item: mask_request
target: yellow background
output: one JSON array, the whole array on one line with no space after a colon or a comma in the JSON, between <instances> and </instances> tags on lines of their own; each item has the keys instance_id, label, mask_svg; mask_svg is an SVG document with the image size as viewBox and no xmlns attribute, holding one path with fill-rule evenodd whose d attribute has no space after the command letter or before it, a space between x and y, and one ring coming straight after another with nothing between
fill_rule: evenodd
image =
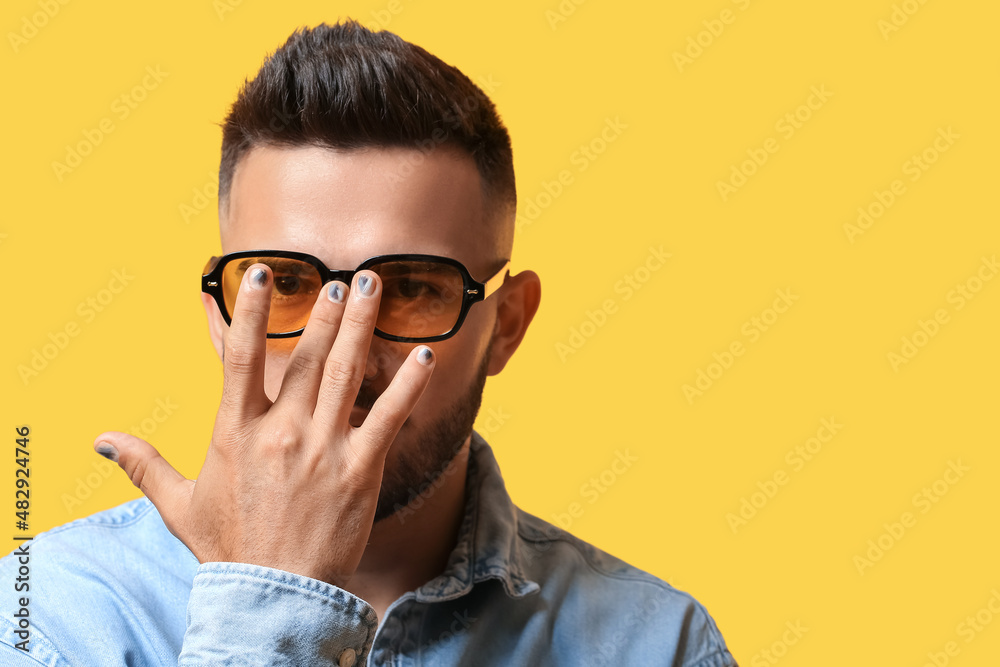
<instances>
[{"instance_id":1,"label":"yellow background","mask_svg":"<svg viewBox=\"0 0 1000 667\"><path fill-rule=\"evenodd\" d=\"M16 0L2 9L4 215L0 224L0 257L6 275L2 412L11 455L15 426L31 426L32 534L139 496L120 469L104 480L91 441L101 430L139 428L185 475L196 476L207 446L221 387L221 367L210 344L198 295L200 269L219 244L213 193L223 117L239 86L296 27L349 16L394 31L492 87L491 94L513 137L521 219L512 270L534 269L544 282L541 309L513 363L487 383L478 427L493 446L515 502L549 522L579 503L570 531L695 595L707 607L742 665L798 665L922 665L953 640L960 651L949 664L988 665L1000 654L1000 619L969 636L958 631L999 590L997 389L1000 280L989 280L959 309L953 290L971 280L1000 249L997 202L999 5L987 2L712 0L667 3L590 1L491 3L422 0L323 2L69 2L48 18L38 1ZM107 117L115 127L61 182L52 167ZM906 190L852 243L844 229L898 178ZM771 138L779 148L724 202L717 186ZM785 455L815 435L825 417L844 425L799 471ZM23 380L18 370L72 322L81 328L36 376ZM941 308L948 319L908 362L894 368L889 359ZM915 182L903 169L949 128L957 138ZM134 278L89 322L78 309L123 270ZM799 298L753 341L742 327L770 308L780 289ZM167 74L124 119L114 101L141 85L148 66ZM583 488L626 450L638 459L597 496ZM932 506L913 497L943 478L951 460L969 468ZM11 523L0 534L13 549L13 456L0 463ZM701 370L718 378L691 401L682 390ZM762 506L734 532L726 515L739 513L744 498ZM861 573L857 563L880 538L891 547ZM709 366L737 340L745 350L727 369ZM672 254L661 269L642 273L651 246ZM775 123L796 111L807 118L791 137ZM916 519L898 539L883 534L906 511ZM540 197L564 169L573 179L555 198ZM614 286L627 275L648 279L628 297ZM605 146L598 140L609 119L627 126ZM614 307L600 327L583 325L608 299ZM177 406L163 423L154 421L158 399ZM803 112L813 86L831 96ZM528 202L547 204L524 225ZM786 622L809 628L800 638L786 633ZM582 162L581 145L604 151ZM569 349L573 328L590 334Z\"/></svg>"}]
</instances>

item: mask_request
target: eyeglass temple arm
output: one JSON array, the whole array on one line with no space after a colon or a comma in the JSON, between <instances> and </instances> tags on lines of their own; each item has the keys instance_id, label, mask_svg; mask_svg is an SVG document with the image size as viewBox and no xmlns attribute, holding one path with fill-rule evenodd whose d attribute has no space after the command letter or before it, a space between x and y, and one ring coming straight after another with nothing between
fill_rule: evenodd
<instances>
[{"instance_id":1,"label":"eyeglass temple arm","mask_svg":"<svg viewBox=\"0 0 1000 667\"><path fill-rule=\"evenodd\" d=\"M483 283L484 287L482 299L486 299L500 287L504 282L510 266L510 260L507 260L505 263L494 276Z\"/></svg>"}]
</instances>

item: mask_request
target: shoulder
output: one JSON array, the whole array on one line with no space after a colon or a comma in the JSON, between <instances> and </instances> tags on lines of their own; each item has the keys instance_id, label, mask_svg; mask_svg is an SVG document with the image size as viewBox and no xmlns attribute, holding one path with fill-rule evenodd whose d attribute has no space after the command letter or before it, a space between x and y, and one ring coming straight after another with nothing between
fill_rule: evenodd
<instances>
[{"instance_id":1,"label":"shoulder","mask_svg":"<svg viewBox=\"0 0 1000 667\"><path fill-rule=\"evenodd\" d=\"M156 509L148 499L142 497L116 506L60 525L43 532L26 542L26 547L32 558L71 563L76 566L93 561L108 564L124 550L134 556L135 552L166 553L183 556L184 552L194 560L193 555L168 531ZM9 567L12 553L0 560L0 567Z\"/></svg>"},{"instance_id":2,"label":"shoulder","mask_svg":"<svg viewBox=\"0 0 1000 667\"><path fill-rule=\"evenodd\" d=\"M561 612L583 624L591 636L600 637L602 644L595 650L619 661L626 651L628 664L681 664L702 667L735 665L720 631L704 606L690 594L540 518L517 508L517 521L521 563L526 577L537 582L546 604L559 604Z\"/></svg>"},{"instance_id":3,"label":"shoulder","mask_svg":"<svg viewBox=\"0 0 1000 667\"><path fill-rule=\"evenodd\" d=\"M60 652L69 648L87 646L99 638L125 637L135 629L128 619L141 619L148 635L146 643L167 641L183 631L183 610L199 563L193 554L167 530L154 506L143 497L52 528L25 542L0 560L0 580L13 581L21 576L23 588L15 594L30 599L32 641L34 646L60 646ZM13 627L9 621L0 623L0 641L12 645Z\"/></svg>"}]
</instances>

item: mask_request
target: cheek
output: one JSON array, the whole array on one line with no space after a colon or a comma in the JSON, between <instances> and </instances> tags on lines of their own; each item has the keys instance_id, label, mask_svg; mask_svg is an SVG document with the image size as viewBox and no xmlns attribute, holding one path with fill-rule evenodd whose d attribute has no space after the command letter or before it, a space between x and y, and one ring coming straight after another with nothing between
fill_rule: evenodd
<instances>
[{"instance_id":1,"label":"cheek","mask_svg":"<svg viewBox=\"0 0 1000 667\"><path fill-rule=\"evenodd\" d=\"M462 398L474 381L480 360L485 351L480 340L471 336L467 338L457 335L451 339L429 344L437 356L437 360L429 382L413 413L420 415L421 421L427 420L431 421L443 411L451 407Z\"/></svg>"},{"instance_id":2,"label":"cheek","mask_svg":"<svg viewBox=\"0 0 1000 667\"><path fill-rule=\"evenodd\" d=\"M369 368L373 367L377 369L378 373L372 380L383 391L412 350L418 344L403 343L386 340L373 335L369 350L369 356L368 360Z\"/></svg>"}]
</instances>

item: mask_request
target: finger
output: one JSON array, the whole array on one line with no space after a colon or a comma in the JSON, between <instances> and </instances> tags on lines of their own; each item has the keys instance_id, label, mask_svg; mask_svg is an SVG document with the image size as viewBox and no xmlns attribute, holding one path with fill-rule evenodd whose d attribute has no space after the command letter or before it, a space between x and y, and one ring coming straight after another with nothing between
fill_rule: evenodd
<instances>
[{"instance_id":1,"label":"finger","mask_svg":"<svg viewBox=\"0 0 1000 667\"><path fill-rule=\"evenodd\" d=\"M94 444L95 451L118 464L128 475L131 481L156 507L167 526L178 525L190 498L190 492L194 482L187 479L164 459L154 447L144 440L130 434L118 432L106 432L97 437Z\"/></svg>"},{"instance_id":2,"label":"finger","mask_svg":"<svg viewBox=\"0 0 1000 667\"><path fill-rule=\"evenodd\" d=\"M304 405L309 406L309 415L313 412L326 361L340 326L349 292L349 286L341 281L333 281L320 291L300 340L289 357L278 396L274 404Z\"/></svg>"},{"instance_id":3,"label":"finger","mask_svg":"<svg viewBox=\"0 0 1000 667\"><path fill-rule=\"evenodd\" d=\"M381 294L381 281L374 272L365 270L355 275L337 336L325 363L323 376L320 383L314 416L329 428L347 432L350 428L349 417L364 375Z\"/></svg>"},{"instance_id":4,"label":"finger","mask_svg":"<svg viewBox=\"0 0 1000 667\"><path fill-rule=\"evenodd\" d=\"M410 414L426 388L435 365L436 358L430 347L421 344L412 350L397 372L388 387L377 400L356 433L363 444L362 449L382 461L401 427Z\"/></svg>"},{"instance_id":5,"label":"finger","mask_svg":"<svg viewBox=\"0 0 1000 667\"><path fill-rule=\"evenodd\" d=\"M236 415L245 419L257 416L266 409L268 400L264 391L264 365L266 354L266 330L270 305L272 281L270 267L261 263L255 263L245 271L233 310L232 320L226 340L223 358L224 376L222 397L224 405L235 411Z\"/></svg>"}]
</instances>

